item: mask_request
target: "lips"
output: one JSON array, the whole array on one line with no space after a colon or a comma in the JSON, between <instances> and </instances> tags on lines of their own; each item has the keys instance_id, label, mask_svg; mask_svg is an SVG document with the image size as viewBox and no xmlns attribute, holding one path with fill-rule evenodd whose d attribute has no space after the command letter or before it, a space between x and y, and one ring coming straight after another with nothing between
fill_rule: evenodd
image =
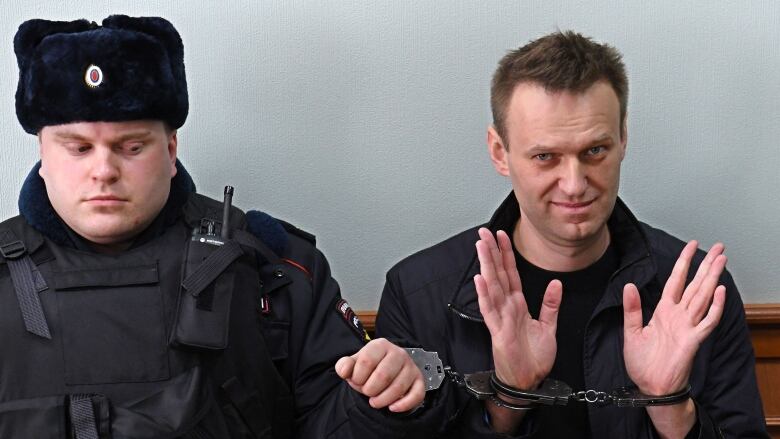
<instances>
[{"instance_id":1,"label":"lips","mask_svg":"<svg viewBox=\"0 0 780 439\"><path fill-rule=\"evenodd\" d=\"M97 206L115 206L120 205L127 202L128 200L115 195L97 195L85 199L85 202L90 205Z\"/></svg>"},{"instance_id":2,"label":"lips","mask_svg":"<svg viewBox=\"0 0 780 439\"><path fill-rule=\"evenodd\" d=\"M594 199L589 201L581 202L552 202L554 205L565 208L574 209L583 208L588 206L593 203Z\"/></svg>"},{"instance_id":3,"label":"lips","mask_svg":"<svg viewBox=\"0 0 780 439\"><path fill-rule=\"evenodd\" d=\"M590 209L596 199L592 199L592 200L580 202L553 202L551 203L563 213L567 215L574 215L578 216L583 215L588 215Z\"/></svg>"},{"instance_id":4,"label":"lips","mask_svg":"<svg viewBox=\"0 0 780 439\"><path fill-rule=\"evenodd\" d=\"M101 195L93 197L87 199L87 201L123 201L125 200L121 198L113 195Z\"/></svg>"}]
</instances>

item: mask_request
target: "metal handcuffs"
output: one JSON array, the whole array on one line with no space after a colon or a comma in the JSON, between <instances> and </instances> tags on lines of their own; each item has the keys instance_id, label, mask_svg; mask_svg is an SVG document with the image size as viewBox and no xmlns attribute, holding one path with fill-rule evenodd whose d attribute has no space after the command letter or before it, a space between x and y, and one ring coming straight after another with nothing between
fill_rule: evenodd
<instances>
[{"instance_id":1,"label":"metal handcuffs","mask_svg":"<svg viewBox=\"0 0 780 439\"><path fill-rule=\"evenodd\" d=\"M684 390L669 395L653 396L644 394L634 387L619 387L608 393L596 390L572 391L571 387L564 382L552 379L545 379L539 388L534 390L522 390L514 388L500 381L493 370L462 375L443 364L437 352L429 352L419 348L404 348L422 373L427 391L438 389L447 377L460 387L464 388L473 396L480 400L489 400L499 406L515 410L527 410L540 405L566 405L570 402L586 403L601 407L612 405L619 407L639 407L677 404L684 401L690 397L691 387L687 386ZM521 404L512 403L498 397L500 395L521 402Z\"/></svg>"}]
</instances>

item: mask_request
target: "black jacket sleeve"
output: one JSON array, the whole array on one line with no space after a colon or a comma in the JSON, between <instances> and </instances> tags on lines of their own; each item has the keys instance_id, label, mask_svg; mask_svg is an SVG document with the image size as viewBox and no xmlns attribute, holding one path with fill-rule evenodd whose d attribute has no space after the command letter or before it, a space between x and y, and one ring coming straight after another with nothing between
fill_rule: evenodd
<instances>
[{"instance_id":1,"label":"black jacket sleeve","mask_svg":"<svg viewBox=\"0 0 780 439\"><path fill-rule=\"evenodd\" d=\"M376 321L376 333L378 337L405 339L430 351L437 351L446 365L446 340L439 339L441 328L445 324L433 310L428 308L422 299L415 304L418 308L416 313L410 313L405 293L401 287L402 283L395 272L391 270L388 275L381 299ZM429 411L431 416L427 419L428 428L438 431L439 437L458 438L520 438L533 437L532 430L531 414L526 415L529 421L524 421L517 436L496 433L490 427L483 402L472 397L463 389L459 389L450 379L446 379L433 398L429 397L430 403ZM412 317L427 313L429 318L424 321Z\"/></svg>"},{"instance_id":2,"label":"black jacket sleeve","mask_svg":"<svg viewBox=\"0 0 780 439\"><path fill-rule=\"evenodd\" d=\"M737 288L730 274L726 272L721 279L726 288L726 300L721 321L711 336L712 342L702 354L706 355L707 373L701 390L696 399L698 420L701 426L700 437L705 438L768 438L763 412L755 375L755 361L748 329L745 319L744 308Z\"/></svg>"},{"instance_id":3,"label":"black jacket sleeve","mask_svg":"<svg viewBox=\"0 0 780 439\"><path fill-rule=\"evenodd\" d=\"M325 257L309 243L291 242L291 252L284 258L291 263L290 275L294 277L290 290L290 312L291 316L288 369L295 401L295 436L301 438L332 438L347 439L416 437L424 425L420 420L425 414L425 410L409 416L397 415L385 410L376 410L369 406L367 398L355 391L335 373L334 366L339 358L353 354L363 347L365 342L362 336L345 318L339 307L341 296L338 284L332 277Z\"/></svg>"}]
</instances>

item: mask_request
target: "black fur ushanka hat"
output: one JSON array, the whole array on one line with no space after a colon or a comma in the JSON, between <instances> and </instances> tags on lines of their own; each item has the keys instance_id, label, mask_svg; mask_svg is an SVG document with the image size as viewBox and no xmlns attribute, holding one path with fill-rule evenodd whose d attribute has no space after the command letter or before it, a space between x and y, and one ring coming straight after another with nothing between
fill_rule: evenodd
<instances>
[{"instance_id":1,"label":"black fur ushanka hat","mask_svg":"<svg viewBox=\"0 0 780 439\"><path fill-rule=\"evenodd\" d=\"M36 134L45 126L75 122L148 120L163 120L174 130L185 123L188 111L188 98L181 37L171 23L164 19L155 17L135 18L116 14L103 20L102 26L86 20L63 22L35 19L24 22L19 28L14 39L14 47L20 72L16 98L17 117L26 132Z\"/></svg>"}]
</instances>

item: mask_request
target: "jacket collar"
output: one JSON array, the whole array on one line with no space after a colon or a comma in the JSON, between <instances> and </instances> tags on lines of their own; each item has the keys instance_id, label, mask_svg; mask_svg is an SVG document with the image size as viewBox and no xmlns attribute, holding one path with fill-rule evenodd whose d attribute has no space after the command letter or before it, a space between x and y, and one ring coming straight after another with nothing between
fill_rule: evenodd
<instances>
[{"instance_id":1,"label":"jacket collar","mask_svg":"<svg viewBox=\"0 0 780 439\"><path fill-rule=\"evenodd\" d=\"M24 182L19 196L18 205L21 216L36 230L57 244L70 247L79 246L74 241L75 233L70 230L51 206L43 179L38 175L41 164L39 160L30 172ZM182 205L186 202L189 193L195 192L195 184L183 165L177 159L176 163L177 173L172 179L169 198L155 223L168 223L175 220L179 213Z\"/></svg>"},{"instance_id":2,"label":"jacket collar","mask_svg":"<svg viewBox=\"0 0 780 439\"><path fill-rule=\"evenodd\" d=\"M640 223L621 199L617 198L614 209L607 222L611 237L619 256L619 269L611 276L608 291L594 311L594 315L607 307L622 306L622 286L629 282L635 283L643 295L652 294L643 291L643 287L654 277L657 270L651 255L650 245ZM465 319L481 322L483 319L479 309L476 291L472 278L479 273L479 263L474 249L473 256L459 283L459 288L447 305L451 310ZM495 234L499 230L504 230L510 235L520 217L520 210L514 192L510 192L485 226Z\"/></svg>"}]
</instances>

